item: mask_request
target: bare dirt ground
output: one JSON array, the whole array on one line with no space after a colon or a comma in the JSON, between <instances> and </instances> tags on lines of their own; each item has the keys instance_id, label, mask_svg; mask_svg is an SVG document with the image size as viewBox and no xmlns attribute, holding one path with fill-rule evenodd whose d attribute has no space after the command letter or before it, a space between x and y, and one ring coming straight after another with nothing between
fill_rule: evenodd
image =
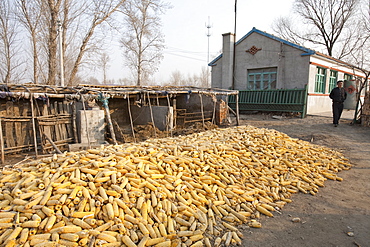
<instances>
[{"instance_id":1,"label":"bare dirt ground","mask_svg":"<svg viewBox=\"0 0 370 247\"><path fill-rule=\"evenodd\" d=\"M338 175L345 179L341 182L333 181L325 181L325 188L320 188L318 193L314 196L301 193L293 196L293 202L288 204L282 209L281 214L275 212L273 218L263 217L261 220L262 228L245 228L243 246L264 247L296 247L338 246L342 247L359 246L363 247L370 246L370 128L350 124L353 117L352 112L344 112L339 126L335 128L332 124L331 112L320 116L313 116L309 115L304 119L293 117L277 119L265 114L241 115L239 124L272 129L288 134L290 137L297 138L340 151L348 158L353 166L349 171L342 171ZM294 224L291 219L299 217L301 221Z\"/></svg>"}]
</instances>

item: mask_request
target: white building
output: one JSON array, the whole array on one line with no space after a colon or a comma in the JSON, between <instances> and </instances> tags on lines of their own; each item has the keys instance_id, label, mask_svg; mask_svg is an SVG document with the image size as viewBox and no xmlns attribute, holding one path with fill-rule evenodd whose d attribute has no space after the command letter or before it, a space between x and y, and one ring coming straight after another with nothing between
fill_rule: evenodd
<instances>
[{"instance_id":1,"label":"white building","mask_svg":"<svg viewBox=\"0 0 370 247\"><path fill-rule=\"evenodd\" d=\"M344 80L348 95L345 105L346 109L355 109L356 87L356 79L364 77L364 74L357 68L347 63L315 51L290 42L254 28L234 44L234 34L230 33L223 34L223 53L208 64L212 67L211 75L212 87L216 88L242 90L275 89L285 89L304 88L306 84L308 88L307 109L307 114L313 114L323 112L331 111L331 99L328 97L331 89L335 87L338 80ZM233 81L233 63L235 60L235 76ZM234 46L235 48L235 59L234 56Z\"/></svg>"}]
</instances>

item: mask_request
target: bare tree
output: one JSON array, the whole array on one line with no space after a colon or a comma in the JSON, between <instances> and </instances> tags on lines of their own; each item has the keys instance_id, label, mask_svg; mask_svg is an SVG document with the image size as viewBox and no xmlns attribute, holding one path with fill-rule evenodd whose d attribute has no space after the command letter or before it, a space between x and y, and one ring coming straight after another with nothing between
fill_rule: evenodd
<instances>
[{"instance_id":1,"label":"bare tree","mask_svg":"<svg viewBox=\"0 0 370 247\"><path fill-rule=\"evenodd\" d=\"M302 44L306 42L325 47L327 54L336 57L340 59L350 54L353 49L357 48L363 37L363 32L359 29L357 17L358 18L360 0L295 0L294 5L294 13L301 19L301 23L291 17L280 17L273 25L273 30L285 39ZM302 22L304 26L302 29Z\"/></svg>"},{"instance_id":2,"label":"bare tree","mask_svg":"<svg viewBox=\"0 0 370 247\"><path fill-rule=\"evenodd\" d=\"M107 83L107 69L110 67L108 63L110 62L110 58L108 54L107 53L103 53L102 55L101 53L101 58L99 64L100 62L100 66L103 72L103 84L106 85Z\"/></svg>"},{"instance_id":3,"label":"bare tree","mask_svg":"<svg viewBox=\"0 0 370 247\"><path fill-rule=\"evenodd\" d=\"M92 76L88 78L86 82L88 84L95 85L99 84L99 83L98 79Z\"/></svg>"},{"instance_id":4,"label":"bare tree","mask_svg":"<svg viewBox=\"0 0 370 247\"><path fill-rule=\"evenodd\" d=\"M18 0L16 3L17 7L21 10L17 13L18 19L25 28L29 33L32 50L32 71L33 83L38 84L39 82L39 74L41 74L39 68L41 67L39 58L40 54L39 29L42 19L42 14L46 12L42 9L45 7L40 1Z\"/></svg>"},{"instance_id":5,"label":"bare tree","mask_svg":"<svg viewBox=\"0 0 370 247\"><path fill-rule=\"evenodd\" d=\"M205 87L209 87L207 77L209 75L208 71L206 67L202 67L202 68L199 74L193 73L195 74L190 75L190 74L186 76L182 74L179 70L176 70L172 72L168 81L166 85L177 86L192 86Z\"/></svg>"},{"instance_id":6,"label":"bare tree","mask_svg":"<svg viewBox=\"0 0 370 247\"><path fill-rule=\"evenodd\" d=\"M203 66L199 77L200 87L210 87L209 80L210 82L209 78L210 76L209 69L208 71L207 67Z\"/></svg>"},{"instance_id":7,"label":"bare tree","mask_svg":"<svg viewBox=\"0 0 370 247\"><path fill-rule=\"evenodd\" d=\"M17 43L17 36L18 32L17 27L17 23L15 22L14 13L11 4L9 0L0 1L0 78L2 82L7 84L16 82L18 78L20 70L17 71L22 64L21 60L16 56L18 47Z\"/></svg>"},{"instance_id":8,"label":"bare tree","mask_svg":"<svg viewBox=\"0 0 370 247\"><path fill-rule=\"evenodd\" d=\"M169 82L168 84L172 86L179 86L184 85L185 78L184 77L180 71L178 70L174 71L173 71L170 76Z\"/></svg>"},{"instance_id":9,"label":"bare tree","mask_svg":"<svg viewBox=\"0 0 370 247\"><path fill-rule=\"evenodd\" d=\"M82 62L83 58L85 54L89 49L90 42L97 28L101 25L116 12L121 7L125 0L93 0L91 5L88 6L89 13L93 17L89 21L89 26L80 44L76 58L73 65L68 84L72 85Z\"/></svg>"},{"instance_id":10,"label":"bare tree","mask_svg":"<svg viewBox=\"0 0 370 247\"><path fill-rule=\"evenodd\" d=\"M354 118L352 123L357 123L361 115L363 106L363 102L361 101L361 97L369 90L370 68L370 53L369 55L370 47L370 3L367 8L363 8L364 12L362 14L363 18L359 20L359 24L362 25L362 29L364 33L364 38L361 43L358 49L351 51L351 55L349 59L348 59L350 63L355 65L357 69L360 69L364 75L356 77L357 92L356 90L356 109L354 114Z\"/></svg>"},{"instance_id":11,"label":"bare tree","mask_svg":"<svg viewBox=\"0 0 370 247\"><path fill-rule=\"evenodd\" d=\"M63 0L47 0L46 4L48 8L47 24L48 30L48 40L47 44L48 50L48 77L47 84L52 85L56 85L57 65L58 39L57 41L58 33L57 26L59 19L59 14L61 5Z\"/></svg>"},{"instance_id":12,"label":"bare tree","mask_svg":"<svg viewBox=\"0 0 370 247\"><path fill-rule=\"evenodd\" d=\"M63 75L66 79L68 85L73 85L79 77L77 74L81 68L87 61L91 64L96 64L97 58L93 54L99 54L100 48L104 46L102 42L105 38L105 35L99 35L99 31L105 30L105 28L98 29L110 20L110 18L126 0L16 0L19 11L19 21L21 21L28 32L31 40L33 59L33 78L34 82L40 82L38 76L42 75L40 63L46 62L48 70L46 74L47 78L44 83L53 85L57 85L57 78L62 76L60 68L61 64L59 60L62 56L64 71ZM59 48L59 38L62 38L62 44ZM61 25L61 32L58 32L58 25Z\"/></svg>"},{"instance_id":13,"label":"bare tree","mask_svg":"<svg viewBox=\"0 0 370 247\"><path fill-rule=\"evenodd\" d=\"M161 30L161 22L160 15L164 13L171 6L158 0L132 0L125 3L122 10L125 15L125 22L127 31L120 41L124 49L124 55L126 59L126 65L133 69L133 75L138 86L156 72L160 63L163 58L162 50L164 49L164 39Z\"/></svg>"}]
</instances>

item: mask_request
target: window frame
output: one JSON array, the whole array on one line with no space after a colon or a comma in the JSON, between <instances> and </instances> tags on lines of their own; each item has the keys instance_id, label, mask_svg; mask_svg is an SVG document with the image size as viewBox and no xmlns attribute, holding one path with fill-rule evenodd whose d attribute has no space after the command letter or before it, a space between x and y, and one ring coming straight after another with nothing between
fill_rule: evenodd
<instances>
[{"instance_id":1,"label":"window frame","mask_svg":"<svg viewBox=\"0 0 370 247\"><path fill-rule=\"evenodd\" d=\"M258 72L259 69L253 69L252 72L247 71L247 89L250 90L261 90L276 89L277 75L277 68L273 67L275 68L260 69L261 71L262 72ZM271 70L273 69L276 71L262 71L265 70Z\"/></svg>"},{"instance_id":2,"label":"window frame","mask_svg":"<svg viewBox=\"0 0 370 247\"><path fill-rule=\"evenodd\" d=\"M317 66L316 68L315 81L315 85L314 92L317 93L323 94L325 93L326 83L327 74L327 70L326 68ZM319 73L322 71L324 73Z\"/></svg>"},{"instance_id":3,"label":"window frame","mask_svg":"<svg viewBox=\"0 0 370 247\"><path fill-rule=\"evenodd\" d=\"M329 81L329 85L328 92L331 92L333 88L334 89L336 86L336 84L338 76L338 71L334 70L330 70ZM334 76L333 77L333 72L336 75Z\"/></svg>"},{"instance_id":4,"label":"window frame","mask_svg":"<svg viewBox=\"0 0 370 247\"><path fill-rule=\"evenodd\" d=\"M343 77L343 79L344 83L351 81L352 81L353 77L353 75L345 73ZM346 85L342 85L344 86Z\"/></svg>"}]
</instances>

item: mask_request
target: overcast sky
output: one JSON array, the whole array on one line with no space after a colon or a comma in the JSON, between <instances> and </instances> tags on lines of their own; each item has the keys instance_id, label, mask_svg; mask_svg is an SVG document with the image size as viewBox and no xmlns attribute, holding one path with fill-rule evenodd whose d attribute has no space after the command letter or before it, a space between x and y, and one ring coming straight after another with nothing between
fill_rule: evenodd
<instances>
[{"instance_id":1,"label":"overcast sky","mask_svg":"<svg viewBox=\"0 0 370 247\"><path fill-rule=\"evenodd\" d=\"M207 26L209 18L210 29L209 46L210 61L221 53L222 45L222 33L234 32L234 0L162 0L172 4L173 8L168 10L162 17L166 48L164 51L164 57L158 71L155 75L156 84L168 81L172 72L179 71L185 76L196 74L200 74L202 67L207 67L208 47ZM272 33L271 25L277 17L288 15L292 7L294 0L239 0L237 4L237 17L236 38L239 39L247 33L254 27L262 31ZM112 62L108 79L128 77L124 75L127 71L122 70L122 57L116 56L111 57Z\"/></svg>"}]
</instances>

